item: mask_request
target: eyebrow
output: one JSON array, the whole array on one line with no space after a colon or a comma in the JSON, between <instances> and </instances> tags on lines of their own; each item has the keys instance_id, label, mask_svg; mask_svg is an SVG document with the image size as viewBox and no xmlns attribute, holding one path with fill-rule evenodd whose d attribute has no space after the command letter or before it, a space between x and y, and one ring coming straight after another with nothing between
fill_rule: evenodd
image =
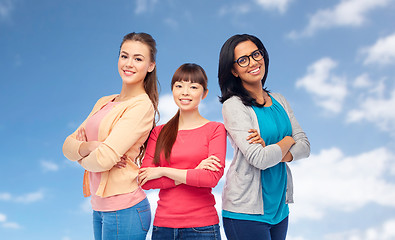
<instances>
[{"instance_id":1,"label":"eyebrow","mask_svg":"<svg viewBox=\"0 0 395 240\"><path fill-rule=\"evenodd\" d=\"M135 56L140 56L145 58L145 56L141 54L135 54L132 56L137 57ZM129 53L125 51L121 51L122 55L123 54L129 55Z\"/></svg>"}]
</instances>

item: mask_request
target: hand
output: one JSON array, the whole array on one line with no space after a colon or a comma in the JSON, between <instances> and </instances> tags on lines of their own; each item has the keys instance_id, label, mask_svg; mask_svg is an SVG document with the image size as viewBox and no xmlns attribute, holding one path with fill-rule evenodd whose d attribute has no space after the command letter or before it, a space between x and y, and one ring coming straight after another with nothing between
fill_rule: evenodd
<instances>
[{"instance_id":1,"label":"hand","mask_svg":"<svg viewBox=\"0 0 395 240\"><path fill-rule=\"evenodd\" d=\"M249 141L250 144L257 144L257 143L262 145L264 147L266 146L264 141L260 136L256 129L251 129L247 132L251 133L247 138L246 140Z\"/></svg>"},{"instance_id":2,"label":"hand","mask_svg":"<svg viewBox=\"0 0 395 240\"><path fill-rule=\"evenodd\" d=\"M115 165L113 166L121 169L126 167L127 163L127 159L126 155L124 155L120 158L122 159Z\"/></svg>"},{"instance_id":3,"label":"hand","mask_svg":"<svg viewBox=\"0 0 395 240\"><path fill-rule=\"evenodd\" d=\"M220 161L217 157L212 155L205 159L200 162L200 164L194 169L204 169L214 171L219 171L219 168L222 168Z\"/></svg>"},{"instance_id":4,"label":"hand","mask_svg":"<svg viewBox=\"0 0 395 240\"><path fill-rule=\"evenodd\" d=\"M84 157L85 157L91 153L93 151L99 146L101 142L97 141L88 141L87 138L86 133L84 128L80 128L77 132L76 139L83 142L80 146L79 150L79 154Z\"/></svg>"},{"instance_id":5,"label":"hand","mask_svg":"<svg viewBox=\"0 0 395 240\"><path fill-rule=\"evenodd\" d=\"M84 141L87 142L87 138L86 133L84 128L79 128L81 129L78 129L76 137L76 139L80 141Z\"/></svg>"},{"instance_id":6,"label":"hand","mask_svg":"<svg viewBox=\"0 0 395 240\"><path fill-rule=\"evenodd\" d=\"M140 186L144 185L147 181L155 179L157 179L163 176L161 167L150 167L148 168L142 168L139 170L138 181Z\"/></svg>"}]
</instances>

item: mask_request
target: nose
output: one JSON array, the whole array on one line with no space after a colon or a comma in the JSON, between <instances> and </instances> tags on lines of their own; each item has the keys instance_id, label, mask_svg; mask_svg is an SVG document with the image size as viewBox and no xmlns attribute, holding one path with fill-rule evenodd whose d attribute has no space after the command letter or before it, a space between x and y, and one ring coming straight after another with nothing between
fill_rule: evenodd
<instances>
[{"instance_id":1,"label":"nose","mask_svg":"<svg viewBox=\"0 0 395 240\"><path fill-rule=\"evenodd\" d=\"M257 62L251 55L247 57L249 57L249 66L254 66L258 64L258 60Z\"/></svg>"},{"instance_id":2,"label":"nose","mask_svg":"<svg viewBox=\"0 0 395 240\"><path fill-rule=\"evenodd\" d=\"M133 58L128 58L126 62L126 66L129 67L133 67Z\"/></svg>"},{"instance_id":3,"label":"nose","mask_svg":"<svg viewBox=\"0 0 395 240\"><path fill-rule=\"evenodd\" d=\"M189 91L188 87L183 87L182 94L185 95L189 95L189 92L188 89Z\"/></svg>"}]
</instances>

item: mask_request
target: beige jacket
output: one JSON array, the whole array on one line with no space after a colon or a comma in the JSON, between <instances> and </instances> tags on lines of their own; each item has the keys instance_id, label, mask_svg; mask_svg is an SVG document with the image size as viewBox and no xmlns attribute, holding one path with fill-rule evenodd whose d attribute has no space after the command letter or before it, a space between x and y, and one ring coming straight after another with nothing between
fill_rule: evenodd
<instances>
[{"instance_id":1,"label":"beige jacket","mask_svg":"<svg viewBox=\"0 0 395 240\"><path fill-rule=\"evenodd\" d=\"M66 138L63 147L63 152L66 158L72 161L78 161L85 170L83 187L85 197L90 196L89 184L89 180L88 176L89 172L102 172L101 179L96 195L102 197L107 197L131 192L138 188L137 179L138 171L139 167L135 164L135 159L138 155L141 147L148 137L154 122L154 108L147 94L141 94L129 100L117 104L103 119L100 124L98 134L98 141L102 142L97 149L93 151L86 157L82 157L79 153L79 148L82 142L76 139L77 130L82 127L85 127L87 120L107 103L113 100L118 95L105 96L98 100L92 111L87 118L76 131ZM128 159L128 165L124 168L114 168L114 166L124 154Z\"/></svg>"}]
</instances>

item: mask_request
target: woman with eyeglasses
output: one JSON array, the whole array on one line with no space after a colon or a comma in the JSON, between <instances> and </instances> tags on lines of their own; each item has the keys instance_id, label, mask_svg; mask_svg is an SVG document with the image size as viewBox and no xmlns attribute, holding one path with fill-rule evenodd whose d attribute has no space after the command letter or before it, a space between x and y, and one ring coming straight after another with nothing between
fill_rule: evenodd
<instances>
[{"instance_id":1,"label":"woman with eyeglasses","mask_svg":"<svg viewBox=\"0 0 395 240\"><path fill-rule=\"evenodd\" d=\"M225 127L234 150L234 157L226 176L226 181L223 192L223 222L226 235L229 240L250 239L273 240L284 240L287 234L289 209L287 204L293 202L293 189L291 173L287 163L296 160L309 157L310 151L310 144L304 132L297 121L289 104L281 94L269 92L264 85L268 74L269 56L263 44L257 37L246 34L231 36L222 47L220 54L218 75L221 92L220 102L224 104L222 110ZM256 136L251 138L251 132Z\"/></svg>"}]
</instances>

